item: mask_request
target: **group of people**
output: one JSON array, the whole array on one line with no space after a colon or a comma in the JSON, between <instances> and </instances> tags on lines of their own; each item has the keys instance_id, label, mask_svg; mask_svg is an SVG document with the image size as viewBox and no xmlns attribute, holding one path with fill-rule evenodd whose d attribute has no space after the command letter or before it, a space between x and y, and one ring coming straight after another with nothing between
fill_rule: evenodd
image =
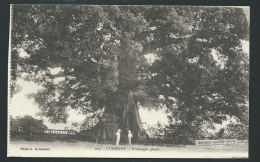
<instances>
[{"instance_id":1,"label":"group of people","mask_svg":"<svg viewBox=\"0 0 260 162\"><path fill-rule=\"evenodd\" d=\"M116 134L116 145L119 145L120 137L121 131L119 128ZM131 142L132 134L130 129L128 132L128 140L130 146L131 144Z\"/></svg>"}]
</instances>

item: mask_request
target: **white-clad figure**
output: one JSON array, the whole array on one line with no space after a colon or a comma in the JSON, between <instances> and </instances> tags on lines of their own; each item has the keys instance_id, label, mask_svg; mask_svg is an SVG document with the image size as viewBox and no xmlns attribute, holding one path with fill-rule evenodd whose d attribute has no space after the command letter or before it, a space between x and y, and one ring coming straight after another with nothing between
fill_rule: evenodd
<instances>
[{"instance_id":1,"label":"white-clad figure","mask_svg":"<svg viewBox=\"0 0 260 162\"><path fill-rule=\"evenodd\" d=\"M116 134L116 145L119 145L120 138L120 134L121 130L119 128Z\"/></svg>"},{"instance_id":2,"label":"white-clad figure","mask_svg":"<svg viewBox=\"0 0 260 162\"><path fill-rule=\"evenodd\" d=\"M131 142L132 134L130 130L128 132L128 140L130 146L131 144Z\"/></svg>"}]
</instances>

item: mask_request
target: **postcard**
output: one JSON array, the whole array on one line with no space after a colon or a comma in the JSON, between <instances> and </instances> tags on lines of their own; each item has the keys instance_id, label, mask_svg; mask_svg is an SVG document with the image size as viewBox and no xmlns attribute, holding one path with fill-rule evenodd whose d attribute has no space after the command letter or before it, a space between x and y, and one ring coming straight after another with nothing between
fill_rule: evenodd
<instances>
[{"instance_id":1,"label":"postcard","mask_svg":"<svg viewBox=\"0 0 260 162\"><path fill-rule=\"evenodd\" d=\"M249 34L250 29L249 6L209 6L133 5L94 5L72 4L12 4L10 8L9 76L8 86L9 90L8 99L8 157L29 157L132 158L248 158L249 102Z\"/></svg>"}]
</instances>

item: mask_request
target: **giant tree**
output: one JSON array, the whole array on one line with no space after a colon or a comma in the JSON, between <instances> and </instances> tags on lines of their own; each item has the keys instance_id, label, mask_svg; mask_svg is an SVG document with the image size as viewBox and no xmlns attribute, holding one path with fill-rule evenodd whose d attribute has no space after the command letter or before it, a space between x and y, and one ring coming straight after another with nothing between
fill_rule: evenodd
<instances>
[{"instance_id":1,"label":"giant tree","mask_svg":"<svg viewBox=\"0 0 260 162\"><path fill-rule=\"evenodd\" d=\"M229 8L146 6L98 6L76 5L14 5L13 10L11 46L12 50L12 84L11 89L14 93L17 89L15 83L17 76L36 82L46 88L31 96L39 106L42 115L48 117L52 123L66 122L69 108L81 110L82 113L95 116L100 109L105 109L98 125L102 127L104 136L113 136L116 127L120 127L125 135L130 128L137 139L145 135L141 125L140 117L138 111L138 105L153 107L166 106L171 113L174 120L179 120L190 131L192 126L200 128L205 121L212 123L222 120L225 113L241 117L244 112L243 106L247 94L246 73L247 63L241 48L241 41L247 32L247 22L241 9ZM225 68L219 67L211 54L212 49L218 51L225 64ZM157 55L158 59L151 65L146 59L147 54ZM30 57L23 58L19 57L19 52L22 48ZM49 69L59 67L63 70L54 75ZM103 123L116 123L113 129ZM56 78L60 78L58 84ZM158 100L160 95L164 97ZM227 79L228 75L232 79ZM236 111L239 107L240 111Z\"/></svg>"}]
</instances>

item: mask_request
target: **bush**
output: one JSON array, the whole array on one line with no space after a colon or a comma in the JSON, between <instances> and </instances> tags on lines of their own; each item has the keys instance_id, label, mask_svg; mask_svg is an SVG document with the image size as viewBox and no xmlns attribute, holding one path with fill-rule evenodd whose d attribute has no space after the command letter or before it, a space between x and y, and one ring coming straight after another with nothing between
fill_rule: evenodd
<instances>
[{"instance_id":1,"label":"bush","mask_svg":"<svg viewBox=\"0 0 260 162\"><path fill-rule=\"evenodd\" d=\"M43 124L43 120L34 119L33 117L26 115L27 116L19 117L15 118L15 119L11 117L10 122L10 132L23 132L28 134L37 133L43 133L46 128L48 127Z\"/></svg>"},{"instance_id":2,"label":"bush","mask_svg":"<svg viewBox=\"0 0 260 162\"><path fill-rule=\"evenodd\" d=\"M237 124L231 123L228 125L227 126L224 133L224 138L229 139L227 138L232 139L232 138L234 139L243 140L247 140L248 138L248 127L246 125L242 124Z\"/></svg>"},{"instance_id":3,"label":"bush","mask_svg":"<svg viewBox=\"0 0 260 162\"><path fill-rule=\"evenodd\" d=\"M193 144L193 141L196 139L203 139L204 137L203 132L198 128L194 126L188 125L169 125L171 126L167 129L165 129L166 133L165 131L166 136L165 137L168 141L172 141L173 144L185 144L185 145L189 144ZM171 131L166 131L169 130Z\"/></svg>"}]
</instances>

